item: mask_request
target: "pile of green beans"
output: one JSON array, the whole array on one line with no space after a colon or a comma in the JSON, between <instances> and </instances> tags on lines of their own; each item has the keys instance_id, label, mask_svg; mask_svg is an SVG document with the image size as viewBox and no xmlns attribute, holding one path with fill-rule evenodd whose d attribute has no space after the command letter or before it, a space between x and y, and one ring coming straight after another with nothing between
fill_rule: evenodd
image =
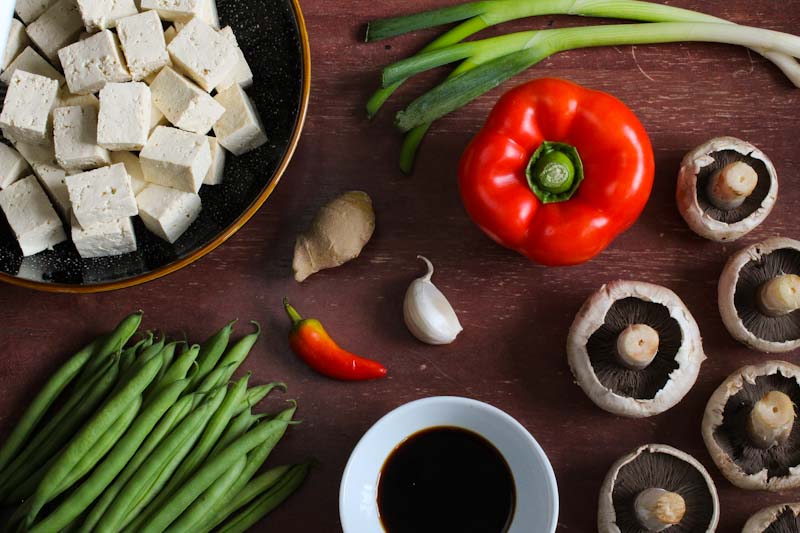
<instances>
[{"instance_id":1,"label":"pile of green beans","mask_svg":"<svg viewBox=\"0 0 800 533\"><path fill-rule=\"evenodd\" d=\"M309 464L279 465L257 474L294 419L296 402L276 413L254 413L252 408L276 389L287 390L283 382L251 386L251 373L230 384L231 379L260 336L260 329L229 344L235 324L233 320L199 346L183 341L168 342L164 336L153 332L140 332L141 311L125 317L112 332L100 336L68 359L40 390L0 448L0 504L9 508L0 524L1 531L55 533L60 531L154 533L245 531L296 491L308 474Z\"/></svg>"}]
</instances>

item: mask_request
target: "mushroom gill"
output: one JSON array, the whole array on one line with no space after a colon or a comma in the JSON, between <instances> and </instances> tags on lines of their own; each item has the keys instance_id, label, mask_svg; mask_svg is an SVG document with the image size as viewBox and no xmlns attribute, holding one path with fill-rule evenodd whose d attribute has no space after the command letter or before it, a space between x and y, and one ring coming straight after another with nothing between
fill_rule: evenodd
<instances>
[{"instance_id":1,"label":"mushroom gill","mask_svg":"<svg viewBox=\"0 0 800 533\"><path fill-rule=\"evenodd\" d=\"M704 214L723 223L731 224L742 221L761 207L770 190L772 181L769 171L764 161L732 150L722 150L709 155L714 161L700 170L697 175L697 201Z\"/></svg>"},{"instance_id":2,"label":"mushroom gill","mask_svg":"<svg viewBox=\"0 0 800 533\"><path fill-rule=\"evenodd\" d=\"M787 506L766 529L763 530L763 533L797 533L800 529L800 520L791 508Z\"/></svg>"},{"instance_id":3,"label":"mushroom gill","mask_svg":"<svg viewBox=\"0 0 800 533\"><path fill-rule=\"evenodd\" d=\"M598 379L605 387L617 394L640 399L652 399L668 382L671 374L678 366L675 357L682 344L682 334L680 326L664 305L645 301L632 296L614 302L607 312L603 323L589 338L586 346L589 357ZM643 350L628 349L632 345Z\"/></svg>"}]
</instances>

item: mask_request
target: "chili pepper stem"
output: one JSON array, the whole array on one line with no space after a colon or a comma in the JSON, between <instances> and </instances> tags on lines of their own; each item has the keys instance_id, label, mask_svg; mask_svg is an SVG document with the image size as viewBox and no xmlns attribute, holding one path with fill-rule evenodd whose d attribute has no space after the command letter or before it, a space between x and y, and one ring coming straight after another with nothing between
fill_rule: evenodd
<instances>
[{"instance_id":1,"label":"chili pepper stem","mask_svg":"<svg viewBox=\"0 0 800 533\"><path fill-rule=\"evenodd\" d=\"M283 301L284 307L294 326L297 326L303 319L302 317L293 306L289 304L288 298L284 298Z\"/></svg>"}]
</instances>

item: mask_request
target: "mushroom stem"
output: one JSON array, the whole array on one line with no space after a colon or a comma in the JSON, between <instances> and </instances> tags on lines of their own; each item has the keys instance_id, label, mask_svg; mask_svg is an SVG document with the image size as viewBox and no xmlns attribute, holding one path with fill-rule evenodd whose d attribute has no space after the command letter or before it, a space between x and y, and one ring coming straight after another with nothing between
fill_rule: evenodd
<instances>
[{"instance_id":1,"label":"mushroom stem","mask_svg":"<svg viewBox=\"0 0 800 533\"><path fill-rule=\"evenodd\" d=\"M760 309L766 314L770 316L782 316L793 312L800 309L800 276L793 274L785 274L776 277L762 284L758 292L758 301Z\"/></svg>"},{"instance_id":2,"label":"mushroom stem","mask_svg":"<svg viewBox=\"0 0 800 533\"><path fill-rule=\"evenodd\" d=\"M686 512L686 505L683 497L679 494L659 488L648 488L637 495L634 505L637 517L643 527L648 531L659 532L681 522Z\"/></svg>"},{"instance_id":3,"label":"mushroom stem","mask_svg":"<svg viewBox=\"0 0 800 533\"><path fill-rule=\"evenodd\" d=\"M631 324L619 334L616 345L619 358L624 365L632 369L642 369L647 367L654 359L659 349L659 335L657 331L648 325L644 324Z\"/></svg>"},{"instance_id":4,"label":"mushroom stem","mask_svg":"<svg viewBox=\"0 0 800 533\"><path fill-rule=\"evenodd\" d=\"M753 406L748 421L747 428L752 444L759 448L766 449L779 445L787 440L792 430L795 417L794 405L788 395L779 391L770 391L765 395Z\"/></svg>"},{"instance_id":5,"label":"mushroom stem","mask_svg":"<svg viewBox=\"0 0 800 533\"><path fill-rule=\"evenodd\" d=\"M738 161L727 165L713 174L709 181L707 191L709 199L713 205L722 210L730 210L739 207L754 191L758 182L758 175L752 167L743 161Z\"/></svg>"}]
</instances>

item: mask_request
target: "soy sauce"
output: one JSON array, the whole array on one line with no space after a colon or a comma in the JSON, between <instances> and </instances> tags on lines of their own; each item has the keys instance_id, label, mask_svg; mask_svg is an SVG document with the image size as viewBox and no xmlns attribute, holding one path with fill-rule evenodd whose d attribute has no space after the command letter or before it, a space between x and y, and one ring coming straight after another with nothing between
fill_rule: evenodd
<instances>
[{"instance_id":1,"label":"soy sauce","mask_svg":"<svg viewBox=\"0 0 800 533\"><path fill-rule=\"evenodd\" d=\"M506 461L497 449L483 437L465 429L453 427L434 427L414 434L396 448L383 465L378 487L378 506L383 526L387 533L502 533L508 530L515 507L515 487L512 473Z\"/></svg>"}]
</instances>

